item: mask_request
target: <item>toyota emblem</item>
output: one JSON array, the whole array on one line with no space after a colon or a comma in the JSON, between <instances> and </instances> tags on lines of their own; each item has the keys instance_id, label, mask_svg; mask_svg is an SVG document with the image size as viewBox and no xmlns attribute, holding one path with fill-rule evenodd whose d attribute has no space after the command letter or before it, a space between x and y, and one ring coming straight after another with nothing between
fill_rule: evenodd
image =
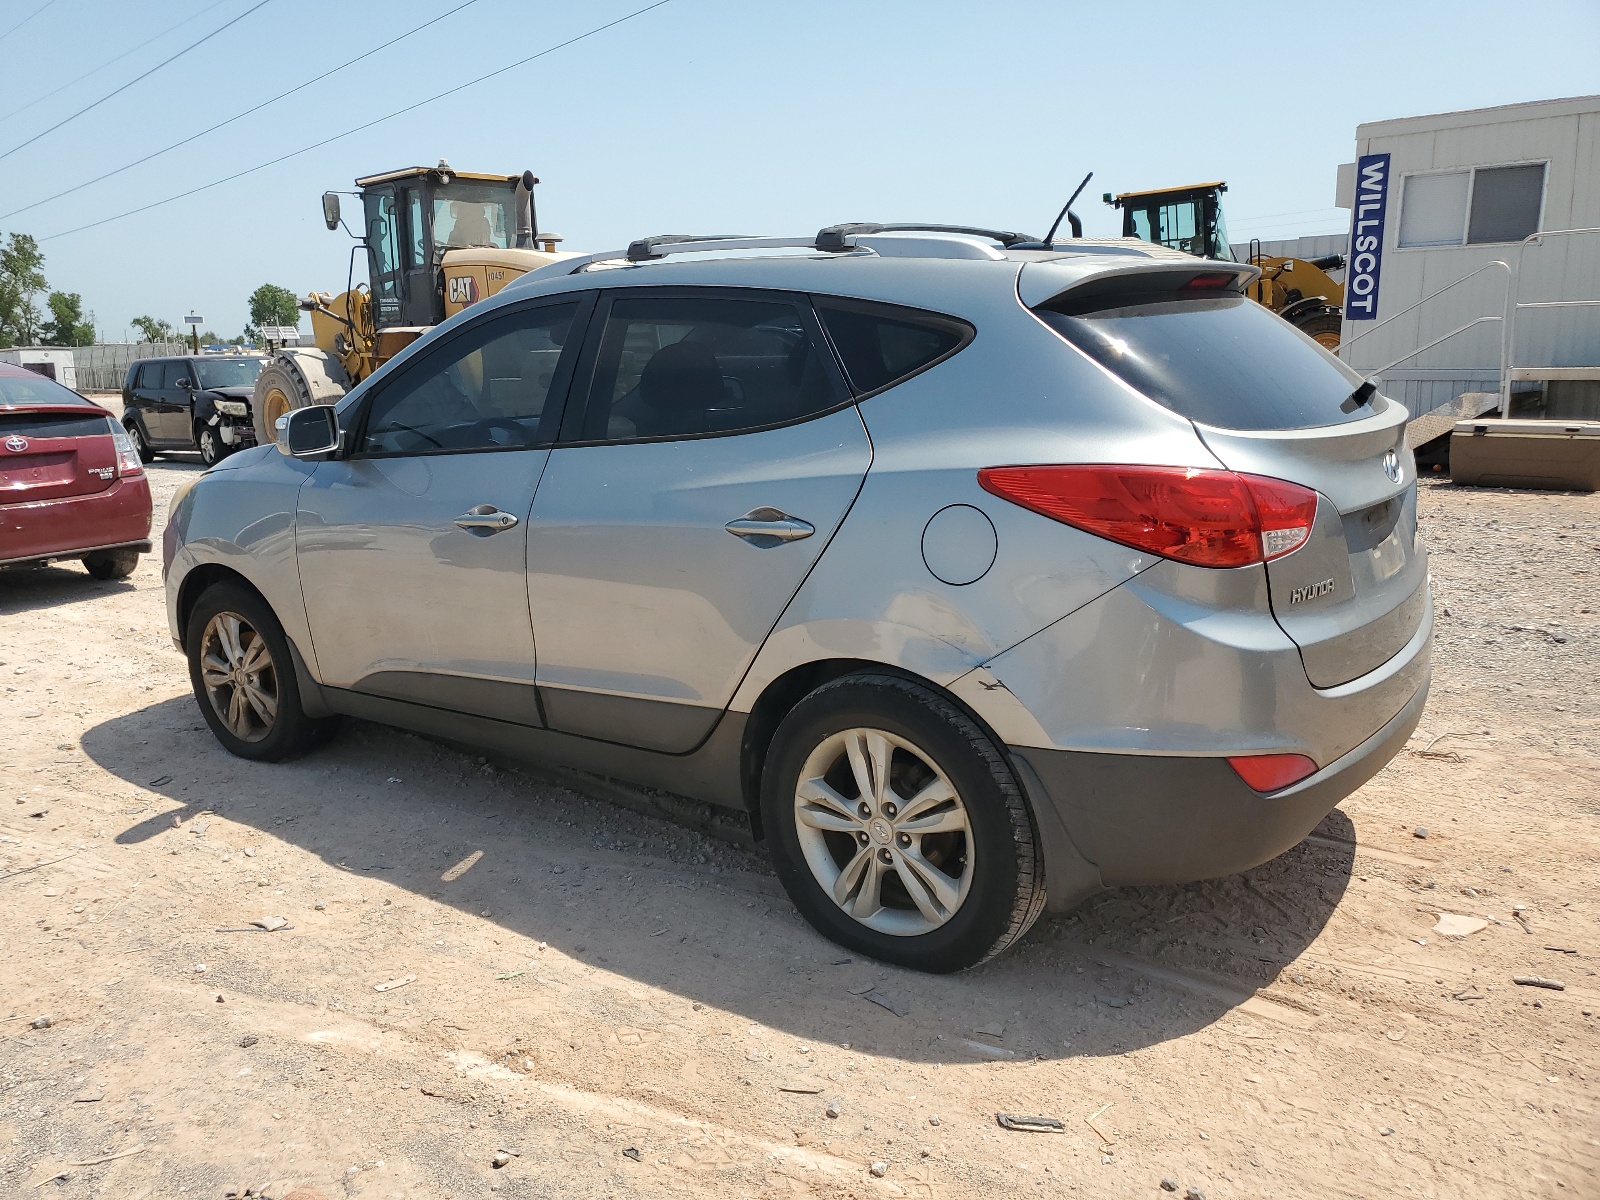
<instances>
[{"instance_id":1,"label":"toyota emblem","mask_svg":"<svg viewBox=\"0 0 1600 1200\"><path fill-rule=\"evenodd\" d=\"M12 435L5 439L4 444L7 450L19 453L28 449L30 443L26 438L19 435Z\"/></svg>"},{"instance_id":2,"label":"toyota emblem","mask_svg":"<svg viewBox=\"0 0 1600 1200\"><path fill-rule=\"evenodd\" d=\"M1390 450L1384 457L1383 466L1385 473L1391 482L1398 484L1402 478L1402 469L1398 456L1394 450Z\"/></svg>"}]
</instances>

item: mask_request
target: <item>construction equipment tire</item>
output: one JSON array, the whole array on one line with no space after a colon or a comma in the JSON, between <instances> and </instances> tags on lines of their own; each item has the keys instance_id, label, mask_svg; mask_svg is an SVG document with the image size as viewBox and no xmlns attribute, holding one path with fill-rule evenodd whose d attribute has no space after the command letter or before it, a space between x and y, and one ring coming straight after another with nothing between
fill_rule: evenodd
<instances>
[{"instance_id":1,"label":"construction equipment tire","mask_svg":"<svg viewBox=\"0 0 1600 1200\"><path fill-rule=\"evenodd\" d=\"M321 350L307 349L282 351L269 360L257 378L251 405L252 420L259 445L276 444L276 421L293 409L336 402L348 389L348 381L341 366Z\"/></svg>"},{"instance_id":2,"label":"construction equipment tire","mask_svg":"<svg viewBox=\"0 0 1600 1200\"><path fill-rule=\"evenodd\" d=\"M1311 312L1296 322L1296 327L1315 340L1331 353L1337 353L1341 341L1342 319L1338 312L1329 311Z\"/></svg>"}]
</instances>

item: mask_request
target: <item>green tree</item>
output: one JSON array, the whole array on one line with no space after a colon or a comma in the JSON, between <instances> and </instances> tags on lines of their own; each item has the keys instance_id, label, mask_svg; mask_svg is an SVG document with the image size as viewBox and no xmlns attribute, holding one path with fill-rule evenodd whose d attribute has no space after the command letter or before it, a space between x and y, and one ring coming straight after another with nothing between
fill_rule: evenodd
<instances>
[{"instance_id":1,"label":"green tree","mask_svg":"<svg viewBox=\"0 0 1600 1200\"><path fill-rule=\"evenodd\" d=\"M264 325L287 326L297 326L299 318L298 300L295 294L286 288L271 284L263 284L254 291L249 298L250 326L257 329Z\"/></svg>"},{"instance_id":2,"label":"green tree","mask_svg":"<svg viewBox=\"0 0 1600 1200\"><path fill-rule=\"evenodd\" d=\"M40 314L34 298L48 286L41 267L45 258L31 235L12 233L4 245L0 245L0 346L35 343L39 332Z\"/></svg>"},{"instance_id":3,"label":"green tree","mask_svg":"<svg viewBox=\"0 0 1600 1200\"><path fill-rule=\"evenodd\" d=\"M179 340L180 336L173 326L167 322L148 315L132 318L131 326L139 331L146 342L163 342Z\"/></svg>"},{"instance_id":4,"label":"green tree","mask_svg":"<svg viewBox=\"0 0 1600 1200\"><path fill-rule=\"evenodd\" d=\"M85 320L80 294L56 291L49 294L46 302L52 316L40 326L44 343L48 345L67 346L88 346L93 344L95 339L95 329L92 321Z\"/></svg>"}]
</instances>

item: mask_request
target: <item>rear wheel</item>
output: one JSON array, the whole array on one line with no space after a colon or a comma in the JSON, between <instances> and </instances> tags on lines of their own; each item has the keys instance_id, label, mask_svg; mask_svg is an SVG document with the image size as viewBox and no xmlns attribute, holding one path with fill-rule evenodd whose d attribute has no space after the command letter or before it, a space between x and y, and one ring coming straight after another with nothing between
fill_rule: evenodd
<instances>
[{"instance_id":1,"label":"rear wheel","mask_svg":"<svg viewBox=\"0 0 1600 1200\"><path fill-rule=\"evenodd\" d=\"M195 440L203 463L208 467L214 465L227 455L227 449L215 427L204 423L196 425Z\"/></svg>"},{"instance_id":2,"label":"rear wheel","mask_svg":"<svg viewBox=\"0 0 1600 1200\"><path fill-rule=\"evenodd\" d=\"M186 640L192 686L204 719L227 751L243 758L272 762L301 755L332 735L338 718L314 719L304 715L287 640L275 616L260 597L234 583L218 583L202 594L189 618Z\"/></svg>"},{"instance_id":3,"label":"rear wheel","mask_svg":"<svg viewBox=\"0 0 1600 1200\"><path fill-rule=\"evenodd\" d=\"M822 686L801 701L777 729L763 774L762 812L777 873L798 909L821 933L844 946L899 965L940 973L961 970L991 958L1022 937L1039 914L1045 899L1043 871L1032 822L1015 778L999 748L968 716L931 688L894 676L850 676Z\"/></svg>"},{"instance_id":4,"label":"rear wheel","mask_svg":"<svg viewBox=\"0 0 1600 1200\"><path fill-rule=\"evenodd\" d=\"M1310 314L1296 323L1297 327L1329 351L1336 353L1340 345L1342 325L1342 319L1337 312L1319 312Z\"/></svg>"},{"instance_id":5,"label":"rear wheel","mask_svg":"<svg viewBox=\"0 0 1600 1200\"><path fill-rule=\"evenodd\" d=\"M132 575L137 566L140 555L138 551L129 549L115 549L117 550L98 551L84 556L81 561L88 572L95 579L104 581L125 579Z\"/></svg>"},{"instance_id":6,"label":"rear wheel","mask_svg":"<svg viewBox=\"0 0 1600 1200\"><path fill-rule=\"evenodd\" d=\"M135 447L141 462L147 464L155 459L156 453L151 447L138 423L131 420L125 423L125 427Z\"/></svg>"}]
</instances>

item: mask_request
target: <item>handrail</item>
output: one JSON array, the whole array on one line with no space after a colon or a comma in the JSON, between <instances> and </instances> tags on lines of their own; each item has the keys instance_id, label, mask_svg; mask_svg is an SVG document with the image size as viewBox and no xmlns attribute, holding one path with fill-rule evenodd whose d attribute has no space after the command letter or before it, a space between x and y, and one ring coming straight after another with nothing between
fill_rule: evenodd
<instances>
[{"instance_id":1,"label":"handrail","mask_svg":"<svg viewBox=\"0 0 1600 1200\"><path fill-rule=\"evenodd\" d=\"M1465 324L1381 367L1368 372L1369 377L1378 378L1386 371L1402 362L1417 356L1456 335L1483 323L1500 323L1504 321L1503 316L1481 316Z\"/></svg>"},{"instance_id":2,"label":"handrail","mask_svg":"<svg viewBox=\"0 0 1600 1200\"><path fill-rule=\"evenodd\" d=\"M1600 227L1539 231L1523 239L1518 248L1518 261L1508 288L1505 329L1503 330L1500 378L1500 417L1509 417L1511 376L1514 369L1515 328L1517 313L1524 309L1572 308L1600 306L1600 300L1567 300L1524 302L1520 300L1521 276L1525 252L1529 246L1541 243L1547 238L1600 234Z\"/></svg>"},{"instance_id":3,"label":"handrail","mask_svg":"<svg viewBox=\"0 0 1600 1200\"><path fill-rule=\"evenodd\" d=\"M1345 341L1340 345L1341 357L1343 351L1357 341L1393 321L1413 311L1454 287L1471 279L1493 267L1498 267L1505 271L1508 291L1515 274L1511 266L1502 260L1493 260L1482 265L1470 273L1455 280L1406 308L1378 322Z\"/></svg>"}]
</instances>

